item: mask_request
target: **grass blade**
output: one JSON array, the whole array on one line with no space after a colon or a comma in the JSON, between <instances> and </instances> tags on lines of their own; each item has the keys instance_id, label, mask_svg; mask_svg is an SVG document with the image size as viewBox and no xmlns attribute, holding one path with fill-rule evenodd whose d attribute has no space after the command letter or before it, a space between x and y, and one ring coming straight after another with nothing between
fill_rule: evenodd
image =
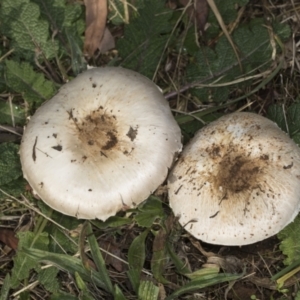
<instances>
[{"instance_id":1,"label":"grass blade","mask_svg":"<svg viewBox=\"0 0 300 300\"><path fill-rule=\"evenodd\" d=\"M218 284L223 282L236 280L240 278L242 275L222 274L215 274L217 275L211 274L213 275L205 275L200 277L202 278L195 279L187 283L187 284L180 288L165 299L165 300L169 300L176 299L181 295L186 293L193 292L200 289L210 286Z\"/></svg>"},{"instance_id":2,"label":"grass blade","mask_svg":"<svg viewBox=\"0 0 300 300\"><path fill-rule=\"evenodd\" d=\"M106 290L107 290L112 294L114 294L114 289L108 274L106 267L105 262L100 251L99 246L95 237L92 230L91 224L87 222L85 226L88 241L91 249L91 253L94 261L97 267L99 274L101 274L102 281L104 282L106 286Z\"/></svg>"}]
</instances>

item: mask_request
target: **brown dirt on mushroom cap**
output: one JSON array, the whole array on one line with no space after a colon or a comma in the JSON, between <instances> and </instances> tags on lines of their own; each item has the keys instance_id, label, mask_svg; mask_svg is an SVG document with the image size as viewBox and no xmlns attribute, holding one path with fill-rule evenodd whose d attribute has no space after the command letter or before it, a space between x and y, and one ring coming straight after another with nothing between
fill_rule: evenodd
<instances>
[{"instance_id":1,"label":"brown dirt on mushroom cap","mask_svg":"<svg viewBox=\"0 0 300 300\"><path fill-rule=\"evenodd\" d=\"M248 191L259 188L259 182L262 182L263 169L267 164L267 160L259 158L255 159L246 157L241 155L242 151L241 146L232 144L227 147L227 151L221 151L226 149L224 145L216 146L214 145L210 148L205 149L212 159L217 160L216 164L218 165L216 175L211 176L210 180L217 191L221 186L225 194L224 199L231 193L236 193ZM262 157L267 157L267 154Z\"/></svg>"},{"instance_id":2,"label":"brown dirt on mushroom cap","mask_svg":"<svg viewBox=\"0 0 300 300\"><path fill-rule=\"evenodd\" d=\"M133 149L130 142L129 138L126 139L129 141L124 141L124 137L119 137L120 133L118 131L118 121L116 116L105 112L101 106L98 110L93 111L81 120L79 121L70 114L70 121L73 122L77 130L79 139L82 143L82 147L89 158L91 156L96 159L100 155L106 157L110 157L109 153L113 151L120 151L130 153Z\"/></svg>"}]
</instances>

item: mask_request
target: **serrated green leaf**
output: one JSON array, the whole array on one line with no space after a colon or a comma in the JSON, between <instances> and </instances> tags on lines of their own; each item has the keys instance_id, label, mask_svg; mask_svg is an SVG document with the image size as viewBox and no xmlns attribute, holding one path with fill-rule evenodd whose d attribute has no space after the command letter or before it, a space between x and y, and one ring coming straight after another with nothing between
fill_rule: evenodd
<instances>
[{"instance_id":1,"label":"serrated green leaf","mask_svg":"<svg viewBox=\"0 0 300 300\"><path fill-rule=\"evenodd\" d=\"M222 36L218 41L214 50L204 47L195 54L187 69L187 79L189 82L198 81L206 85L216 83L220 84L230 82L251 71L258 68L266 68L271 62L272 48L269 39L268 29L264 27L263 19L256 19L247 24L237 28L232 35L233 41L237 47L243 68L243 73L240 69L234 52L226 37ZM195 88L191 90L192 94L196 96L201 102L222 102L228 99L230 90L246 84L245 83L236 84L229 86L207 87Z\"/></svg>"},{"instance_id":2,"label":"serrated green leaf","mask_svg":"<svg viewBox=\"0 0 300 300\"><path fill-rule=\"evenodd\" d=\"M138 294L138 299L141 300L158 300L159 288L153 283L154 282L142 280L140 284Z\"/></svg>"},{"instance_id":3,"label":"serrated green leaf","mask_svg":"<svg viewBox=\"0 0 300 300\"><path fill-rule=\"evenodd\" d=\"M30 248L35 239L35 246L40 249L47 249L48 243L49 242L47 233L41 233L37 238L33 232L26 231L28 232L20 232L18 235L19 240L18 249L19 250L14 258L14 266L12 270L12 275L11 282L12 288L16 288L19 284L19 282L23 280L28 278L31 270L37 265L37 261L33 258L26 255L22 250L24 248Z\"/></svg>"},{"instance_id":4,"label":"serrated green leaf","mask_svg":"<svg viewBox=\"0 0 300 300\"><path fill-rule=\"evenodd\" d=\"M300 234L299 230L300 224L300 219L299 215L296 219L281 231L277 235L280 240L281 240L280 249L286 256L286 260L285 258L284 263L285 265L289 265L291 264L295 261L300 259Z\"/></svg>"},{"instance_id":5,"label":"serrated green leaf","mask_svg":"<svg viewBox=\"0 0 300 300\"><path fill-rule=\"evenodd\" d=\"M0 144L0 186L2 186L8 184L14 180L18 179L22 174L21 166L18 152L19 150L19 146L12 143L2 143L4 144Z\"/></svg>"},{"instance_id":6,"label":"serrated green leaf","mask_svg":"<svg viewBox=\"0 0 300 300\"><path fill-rule=\"evenodd\" d=\"M0 300L4 300L8 299L10 287L11 287L11 281L10 274L7 274L5 277L5 278L2 284L0 295Z\"/></svg>"},{"instance_id":7,"label":"serrated green leaf","mask_svg":"<svg viewBox=\"0 0 300 300\"><path fill-rule=\"evenodd\" d=\"M162 219L164 216L164 212L162 208L162 203L160 199L153 196L150 196L145 203L143 203L140 207L139 205L138 211L135 217L134 218L138 225L142 227L150 228L155 220L159 218Z\"/></svg>"},{"instance_id":8,"label":"serrated green leaf","mask_svg":"<svg viewBox=\"0 0 300 300\"><path fill-rule=\"evenodd\" d=\"M145 6L139 12L139 16L129 24L125 26L124 37L118 41L117 46L119 50L119 54L122 59L120 65L127 68L132 69L150 78L152 78L169 37L166 33L170 32L172 28L168 21L172 15L172 10L164 8L165 4L159 0L148 1L145 1Z\"/></svg>"},{"instance_id":9,"label":"serrated green leaf","mask_svg":"<svg viewBox=\"0 0 300 300\"><path fill-rule=\"evenodd\" d=\"M26 190L25 189L27 183L24 178L16 178L18 179L9 182L9 183L2 185L0 185L0 189L4 191L6 193L14 197L17 197ZM0 192L0 200L6 199L7 197L5 194Z\"/></svg>"},{"instance_id":10,"label":"serrated green leaf","mask_svg":"<svg viewBox=\"0 0 300 300\"><path fill-rule=\"evenodd\" d=\"M52 97L55 93L56 89L52 81L46 80L42 74L36 73L30 64L26 62L20 63L13 61L6 60L6 65L7 69L6 76L7 85L14 91L22 94L25 100L31 105L35 103L38 104Z\"/></svg>"},{"instance_id":11,"label":"serrated green leaf","mask_svg":"<svg viewBox=\"0 0 300 300\"><path fill-rule=\"evenodd\" d=\"M82 41L80 37L84 30L84 28L78 30L77 24L82 13L82 9L80 4L76 3L66 4L66 1L61 0L45 1L37 0L33 0L39 7L43 18L49 22L52 33L52 36L59 41L60 51L72 55L72 66L74 63L74 57L76 57L76 62L80 61L80 66L82 65L86 66L83 61L82 46ZM77 74L84 69L77 67L79 71L74 73ZM76 70L72 67L75 72Z\"/></svg>"},{"instance_id":12,"label":"serrated green leaf","mask_svg":"<svg viewBox=\"0 0 300 300\"><path fill-rule=\"evenodd\" d=\"M40 10L38 5L28 0L17 0L13 1L7 0L3 0L1 4L1 16L2 24L5 24L2 30L5 35L11 38L15 51L20 53L27 52L33 57L37 57L43 59L49 59L55 56L58 48L58 43L51 39L49 29L49 25L46 20L43 20L40 16Z\"/></svg>"},{"instance_id":13,"label":"serrated green leaf","mask_svg":"<svg viewBox=\"0 0 300 300\"><path fill-rule=\"evenodd\" d=\"M54 267L51 267L46 269L41 270L38 274L38 278L39 282L43 285L45 289L51 293L58 291L60 286L58 280L57 275L59 271L58 269Z\"/></svg>"},{"instance_id":14,"label":"serrated green leaf","mask_svg":"<svg viewBox=\"0 0 300 300\"><path fill-rule=\"evenodd\" d=\"M4 124L13 125L13 121L11 120L14 120L15 124L18 125L24 125L25 121L25 112L23 108L18 105L12 104L12 108L8 102L0 102L0 124Z\"/></svg>"},{"instance_id":15,"label":"serrated green leaf","mask_svg":"<svg viewBox=\"0 0 300 300\"><path fill-rule=\"evenodd\" d=\"M66 5L64 0L40 1L42 0L30 0L35 3L39 6L39 7L41 15L43 19L48 21L50 25L52 31L57 31L57 34L60 34L59 30L61 30L65 19L65 15Z\"/></svg>"},{"instance_id":16,"label":"serrated green leaf","mask_svg":"<svg viewBox=\"0 0 300 300\"><path fill-rule=\"evenodd\" d=\"M246 5L249 1L247 0L229 0L225 1L221 0L214 0L215 4L216 5L225 24L227 24L236 20L238 13L238 8ZM205 35L206 39L212 39L216 37L220 34L220 27L215 15L214 15L213 11L209 10L208 18L207 23L210 24L210 25L205 32Z\"/></svg>"},{"instance_id":17,"label":"serrated green leaf","mask_svg":"<svg viewBox=\"0 0 300 300\"><path fill-rule=\"evenodd\" d=\"M286 41L291 35L291 27L284 23L274 22L273 27L275 33L282 41Z\"/></svg>"}]
</instances>

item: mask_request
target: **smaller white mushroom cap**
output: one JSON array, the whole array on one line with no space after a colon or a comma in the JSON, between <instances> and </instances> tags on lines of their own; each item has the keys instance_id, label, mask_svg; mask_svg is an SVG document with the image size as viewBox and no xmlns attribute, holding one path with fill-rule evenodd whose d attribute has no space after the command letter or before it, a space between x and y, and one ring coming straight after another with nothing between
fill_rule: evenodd
<instances>
[{"instance_id":1,"label":"smaller white mushroom cap","mask_svg":"<svg viewBox=\"0 0 300 300\"><path fill-rule=\"evenodd\" d=\"M234 113L221 118L200 130L185 148L170 175L168 181L170 205L182 226L195 237L211 244L230 245L241 245L250 244L264 239L277 233L294 219L299 212L300 200L300 151L298 147L275 123L261 116L251 113Z\"/></svg>"},{"instance_id":2,"label":"smaller white mushroom cap","mask_svg":"<svg viewBox=\"0 0 300 300\"><path fill-rule=\"evenodd\" d=\"M155 84L145 77L135 72L121 68L106 67L90 69L63 86L54 97L39 108L31 119L26 129L21 144L20 155L24 175L37 195L51 207L65 214L80 218L104 220L118 212L135 206L146 199L165 179L176 154L181 151L181 132L171 113L167 102Z\"/></svg>"}]
</instances>

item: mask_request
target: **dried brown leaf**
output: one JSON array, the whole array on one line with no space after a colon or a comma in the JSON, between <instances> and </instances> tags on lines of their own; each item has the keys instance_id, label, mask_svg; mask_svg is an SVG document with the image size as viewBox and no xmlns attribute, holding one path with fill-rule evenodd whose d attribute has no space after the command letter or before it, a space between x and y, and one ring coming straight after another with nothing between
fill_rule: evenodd
<instances>
[{"instance_id":1,"label":"dried brown leaf","mask_svg":"<svg viewBox=\"0 0 300 300\"><path fill-rule=\"evenodd\" d=\"M106 264L108 264L112 266L113 268L119 272L123 272L125 267L124 263L119 259L117 258L121 258L121 248L112 241L100 240L99 243L99 247L113 255L109 255L104 252L102 252L102 254L105 259Z\"/></svg>"},{"instance_id":2,"label":"dried brown leaf","mask_svg":"<svg viewBox=\"0 0 300 300\"><path fill-rule=\"evenodd\" d=\"M110 50L111 49L115 48L115 40L108 28L106 26L102 39L98 48L102 54Z\"/></svg>"},{"instance_id":3,"label":"dried brown leaf","mask_svg":"<svg viewBox=\"0 0 300 300\"><path fill-rule=\"evenodd\" d=\"M84 0L86 8L86 26L85 35L84 50L84 54L88 56L88 57L92 57L97 49L99 48L101 41L103 37L106 26L107 14L107 0Z\"/></svg>"},{"instance_id":4,"label":"dried brown leaf","mask_svg":"<svg viewBox=\"0 0 300 300\"><path fill-rule=\"evenodd\" d=\"M184 6L190 5L189 6L186 11L194 23L196 23L197 28L199 32L204 32L205 26L206 24L209 11L209 7L207 1L208 0L195 0L193 1L193 5L190 4L192 4L190 0L180 0L180 3Z\"/></svg>"},{"instance_id":5,"label":"dried brown leaf","mask_svg":"<svg viewBox=\"0 0 300 300\"><path fill-rule=\"evenodd\" d=\"M209 9L209 8L208 4L206 0L195 0L194 4L195 14L195 19L197 27L197 28L200 32L204 32L205 27L207 20Z\"/></svg>"},{"instance_id":6,"label":"dried brown leaf","mask_svg":"<svg viewBox=\"0 0 300 300\"><path fill-rule=\"evenodd\" d=\"M16 250L18 246L18 238L15 237L15 232L13 230L7 229L0 229L0 241L4 243L6 245L12 249Z\"/></svg>"}]
</instances>

